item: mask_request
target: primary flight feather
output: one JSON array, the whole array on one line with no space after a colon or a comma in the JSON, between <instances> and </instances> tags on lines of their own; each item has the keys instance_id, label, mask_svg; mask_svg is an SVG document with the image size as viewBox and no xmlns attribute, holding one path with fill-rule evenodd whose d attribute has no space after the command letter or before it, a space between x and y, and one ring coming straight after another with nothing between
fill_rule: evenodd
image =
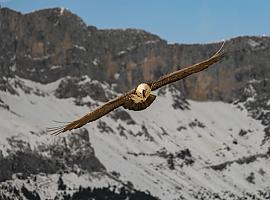
<instances>
[{"instance_id":1,"label":"primary flight feather","mask_svg":"<svg viewBox=\"0 0 270 200\"><path fill-rule=\"evenodd\" d=\"M211 57L203 61L182 69L176 71L166 75L151 83L143 83L139 84L136 88L118 97L117 97L98 107L93 111L78 119L66 125L59 127L54 127L47 130L53 135L57 135L64 132L79 128L90 122L94 121L100 118L118 107L123 106L125 109L137 111L143 110L152 104L156 97L155 95L151 94L151 92L165 85L175 82L188 76L192 74L203 70L207 68L211 65L221 60L224 55L222 51L224 44L224 42L220 49Z\"/></svg>"}]
</instances>

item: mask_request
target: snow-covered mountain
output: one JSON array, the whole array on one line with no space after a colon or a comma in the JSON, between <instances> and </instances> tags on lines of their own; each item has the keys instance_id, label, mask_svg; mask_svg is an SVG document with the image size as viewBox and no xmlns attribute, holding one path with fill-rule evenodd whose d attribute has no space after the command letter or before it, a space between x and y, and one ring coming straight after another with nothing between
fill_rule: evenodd
<instances>
[{"instance_id":1,"label":"snow-covered mountain","mask_svg":"<svg viewBox=\"0 0 270 200\"><path fill-rule=\"evenodd\" d=\"M61 192L71 194L79 190L79 187L102 187L128 185L136 190L145 191L161 199L196 199L202 196L208 199L214 199L218 196L227 199L236 199L249 193L261 197L259 192L268 191L270 176L269 144L261 145L264 138L264 127L260 122L251 117L242 103L232 104L221 102L199 102L181 99L180 92L172 86L165 87L157 92L158 97L150 108L141 112L135 112L119 109L95 122L91 123L80 130L54 137L46 134L46 128L59 124L53 121L70 121L83 115L89 111L89 107L85 105L76 105L75 98L60 99L55 97L55 92L61 81L44 85L17 77L13 80L9 80L16 91L16 95L1 91L1 124L0 128L1 138L1 190L4 194L8 191L14 195L18 195L9 188L16 187L19 191L23 186L30 191L35 191L41 199L53 198ZM60 176L66 186L65 190L58 190ZM85 103L97 102L89 96L84 99ZM109 86L105 84L99 84L106 90L110 90ZM85 83L94 81L85 78Z\"/></svg>"},{"instance_id":2,"label":"snow-covered mountain","mask_svg":"<svg viewBox=\"0 0 270 200\"><path fill-rule=\"evenodd\" d=\"M187 199L270 199L270 150L269 146L270 126L270 102L269 61L266 59L270 52L270 39L266 37L245 37L228 40L230 47L224 61L197 76L193 76L185 82L164 87L156 92L157 98L148 109L138 112L128 111L120 108L96 121L70 133L66 133L55 137L47 134L46 128L59 125L77 119L104 102L120 94L120 90L175 69L168 65L179 64L178 57L185 59L180 64L190 64L215 52L217 44L197 45L168 45L156 36L137 30L97 30L93 27L87 27L78 17L66 10L60 9L49 9L24 15L8 9L0 9L0 43L0 136L0 199L160 199L164 200ZM139 60L143 60L144 64L139 64ZM32 30L30 36L28 30Z\"/></svg>"}]
</instances>

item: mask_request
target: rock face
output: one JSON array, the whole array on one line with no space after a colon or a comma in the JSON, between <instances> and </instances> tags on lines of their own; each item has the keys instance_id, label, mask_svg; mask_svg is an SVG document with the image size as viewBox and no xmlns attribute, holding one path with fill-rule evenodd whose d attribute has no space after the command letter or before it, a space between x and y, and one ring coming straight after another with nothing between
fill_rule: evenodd
<instances>
[{"instance_id":1,"label":"rock face","mask_svg":"<svg viewBox=\"0 0 270 200\"><path fill-rule=\"evenodd\" d=\"M66 76L79 77L86 75L93 79L107 82L111 84L115 83L117 91L125 91L144 81L150 81L175 70L207 58L220 47L221 43L209 44L197 44L191 45L169 44L157 36L141 30L130 29L122 30L100 30L92 26L88 26L77 16L68 10L57 8L38 11L24 15L3 7L0 11L0 31L1 73L7 78L15 75L42 83L49 83ZM183 94L191 99L200 100L221 100L229 102L239 97L238 90L251 80L263 80L269 77L270 69L268 58L270 54L270 37L237 37L226 42L226 55L223 61L217 64L206 71L190 77L176 84ZM8 81L1 77L1 90L8 90Z\"/></svg>"},{"instance_id":2,"label":"rock face","mask_svg":"<svg viewBox=\"0 0 270 200\"><path fill-rule=\"evenodd\" d=\"M76 166L83 170L87 170L89 172L99 172L105 169L98 159L95 157L94 150L91 145L89 138L88 132L85 128L74 134L70 135L66 138L62 138L58 141L54 143L49 145L41 144L36 149L32 149L29 143L15 137L7 138L8 142L11 148L8 150L9 156L4 157L0 150L0 182L11 179L13 173L19 173L21 178L26 178L27 176L34 175L41 173L53 174L65 169L70 169L75 170Z\"/></svg>"}]
</instances>

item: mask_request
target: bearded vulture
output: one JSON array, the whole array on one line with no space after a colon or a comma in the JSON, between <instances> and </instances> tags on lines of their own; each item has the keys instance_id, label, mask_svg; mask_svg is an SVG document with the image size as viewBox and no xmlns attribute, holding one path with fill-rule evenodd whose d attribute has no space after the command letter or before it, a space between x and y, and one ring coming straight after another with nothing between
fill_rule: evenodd
<instances>
[{"instance_id":1,"label":"bearded vulture","mask_svg":"<svg viewBox=\"0 0 270 200\"><path fill-rule=\"evenodd\" d=\"M126 109L136 111L140 111L145 109L152 104L156 97L155 95L151 94L151 91L157 90L159 88L166 85L177 81L186 77L190 75L201 71L207 68L211 65L217 62L223 58L224 54L223 50L224 42L221 47L213 56L208 59L185 68L171 73L161 77L158 80L151 83L142 83L132 90L118 97L117 97L98 107L95 110L76 120L63 126L59 127L48 128L48 131L53 135L57 135L64 132L79 128L90 122L94 121L98 119L119 107L122 106Z\"/></svg>"}]
</instances>

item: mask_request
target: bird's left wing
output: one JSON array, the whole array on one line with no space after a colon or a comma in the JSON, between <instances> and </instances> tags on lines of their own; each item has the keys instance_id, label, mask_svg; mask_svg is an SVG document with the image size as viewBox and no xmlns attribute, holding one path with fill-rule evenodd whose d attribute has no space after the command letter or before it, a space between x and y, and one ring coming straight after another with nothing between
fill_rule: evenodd
<instances>
[{"instance_id":1,"label":"bird's left wing","mask_svg":"<svg viewBox=\"0 0 270 200\"><path fill-rule=\"evenodd\" d=\"M207 68L211 65L221 60L224 55L223 51L222 50L225 42L224 42L219 50L211 57L199 63L197 63L188 67L174 72L166 75L155 81L149 84L151 88L152 91L157 89L167 84L177 81L186 77L194 73L196 73L203 70Z\"/></svg>"},{"instance_id":2,"label":"bird's left wing","mask_svg":"<svg viewBox=\"0 0 270 200\"><path fill-rule=\"evenodd\" d=\"M130 94L134 93L135 90L133 88L133 90L125 94L115 98L109 101L103 105L98 107L93 111L80 118L79 119L67 124L63 126L57 127L48 128L47 131L52 135L57 135L64 132L79 128L90 122L94 121L98 119L117 108L123 105Z\"/></svg>"}]
</instances>

